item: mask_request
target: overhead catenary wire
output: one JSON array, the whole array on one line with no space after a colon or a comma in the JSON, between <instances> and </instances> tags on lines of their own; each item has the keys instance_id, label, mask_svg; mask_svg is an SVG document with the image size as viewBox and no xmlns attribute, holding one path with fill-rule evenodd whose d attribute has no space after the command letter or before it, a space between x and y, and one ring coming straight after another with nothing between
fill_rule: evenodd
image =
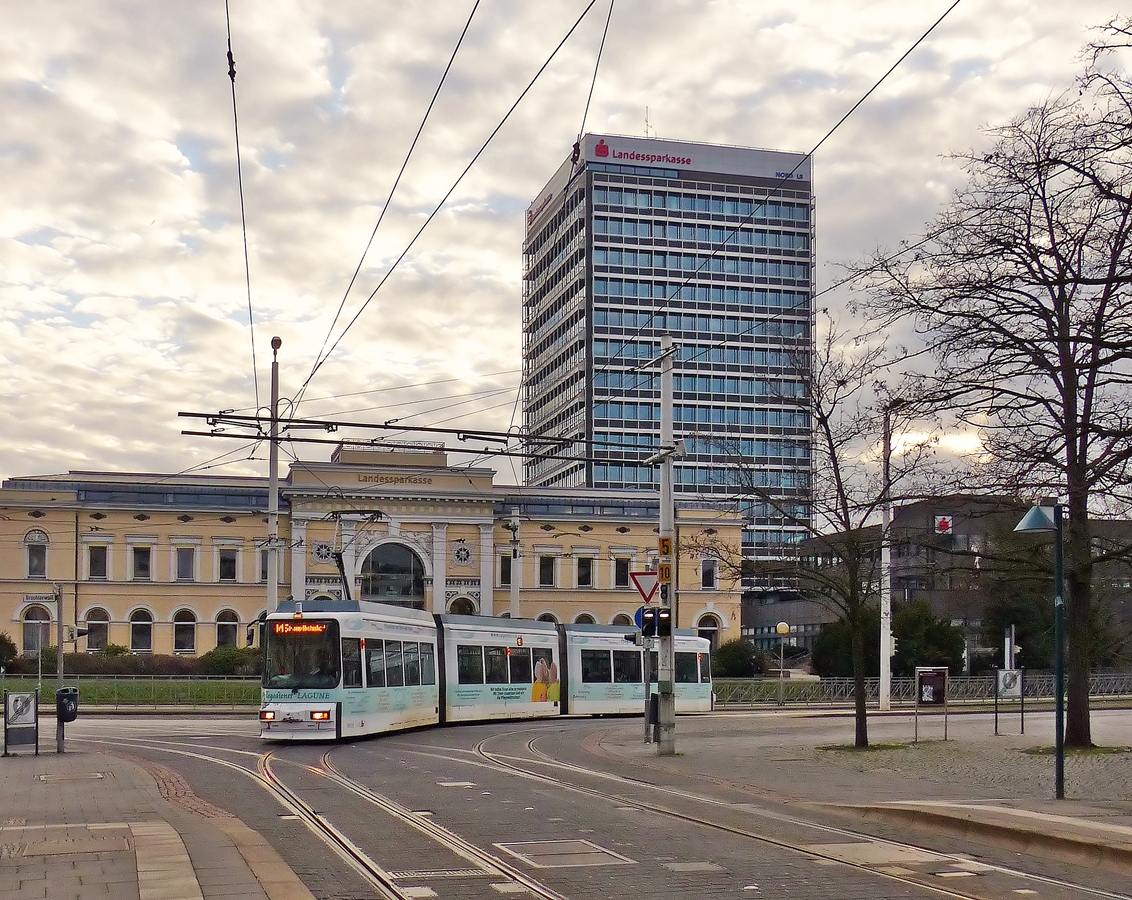
<instances>
[{"instance_id":1,"label":"overhead catenary wire","mask_svg":"<svg viewBox=\"0 0 1132 900\"><path fill-rule=\"evenodd\" d=\"M582 12L490 134L407 244L330 347L319 356L300 389L301 394L322 366L326 362L384 285L455 191L534 85L598 0L590 0Z\"/></svg>"},{"instance_id":2,"label":"overhead catenary wire","mask_svg":"<svg viewBox=\"0 0 1132 900\"><path fill-rule=\"evenodd\" d=\"M790 182L800 167L807 162L888 78L934 31L959 4L962 0L955 0L929 27L850 108L838 120L807 153L803 154L793 168L768 190L768 200L777 191ZM652 311L646 322L638 327L628 340L639 336L656 315L666 311L683 288L691 284L693 280L739 233L741 226L752 223L756 213L765 205L757 201L752 204L752 210L730 231L713 251L666 297L658 308ZM606 371L607 367L597 371Z\"/></svg>"},{"instance_id":3,"label":"overhead catenary wire","mask_svg":"<svg viewBox=\"0 0 1132 900\"><path fill-rule=\"evenodd\" d=\"M614 7L615 0L610 0L609 8L595 60L594 70L583 113L577 139L574 145L572 161L575 173L579 162L582 141L584 137L586 123L596 84L601 60L608 34ZM514 427L524 382L521 377L517 388L514 406L512 410L510 425ZM564 186L564 192L568 191L573 178L573 173ZM520 480L512 462L512 473L517 483Z\"/></svg>"},{"instance_id":4,"label":"overhead catenary wire","mask_svg":"<svg viewBox=\"0 0 1132 900\"><path fill-rule=\"evenodd\" d=\"M253 311L250 278L250 264L248 244L246 210L242 176L242 166L239 131L239 121L236 94L236 68L232 49L231 24L229 0L225 0L225 11L226 19L228 75L230 79L237 169L237 177L241 222L245 276L246 297L251 348L253 382L256 407L260 407Z\"/></svg>"},{"instance_id":5,"label":"overhead catenary wire","mask_svg":"<svg viewBox=\"0 0 1132 900\"><path fill-rule=\"evenodd\" d=\"M336 326L368 253L391 203L427 122L446 80L481 1L476 0L472 8L418 127L380 213L355 269L350 279L316 357L315 370L320 365L319 360ZM301 402L303 393L310 376L295 397L295 408Z\"/></svg>"}]
</instances>

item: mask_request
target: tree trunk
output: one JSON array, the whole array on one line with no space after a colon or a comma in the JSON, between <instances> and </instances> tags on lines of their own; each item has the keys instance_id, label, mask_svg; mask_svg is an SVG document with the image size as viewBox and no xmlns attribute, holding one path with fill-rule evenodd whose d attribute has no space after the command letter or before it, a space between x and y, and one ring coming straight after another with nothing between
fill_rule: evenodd
<instances>
[{"instance_id":1,"label":"tree trunk","mask_svg":"<svg viewBox=\"0 0 1132 900\"><path fill-rule=\"evenodd\" d=\"M1092 746L1090 719L1090 633L1093 569L1087 508L1083 497L1072 491L1069 498L1068 523L1065 531L1066 583L1066 655L1067 697L1065 739L1065 746L1084 748Z\"/></svg>"},{"instance_id":2,"label":"tree trunk","mask_svg":"<svg viewBox=\"0 0 1132 900\"><path fill-rule=\"evenodd\" d=\"M854 680L855 716L855 739L854 746L860 750L869 747L867 721L866 692L864 616L858 612L849 617Z\"/></svg>"}]
</instances>

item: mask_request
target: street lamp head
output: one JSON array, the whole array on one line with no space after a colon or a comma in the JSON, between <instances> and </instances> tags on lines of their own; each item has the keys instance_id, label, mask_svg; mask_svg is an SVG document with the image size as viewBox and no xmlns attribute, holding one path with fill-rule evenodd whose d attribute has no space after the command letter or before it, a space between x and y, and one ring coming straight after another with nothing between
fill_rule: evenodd
<instances>
[{"instance_id":1,"label":"street lamp head","mask_svg":"<svg viewBox=\"0 0 1132 900\"><path fill-rule=\"evenodd\" d=\"M785 622L779 622L776 626L776 633L779 635L785 635L789 633L790 629L789 623Z\"/></svg>"},{"instance_id":2,"label":"street lamp head","mask_svg":"<svg viewBox=\"0 0 1132 900\"><path fill-rule=\"evenodd\" d=\"M1015 532L1024 533L1052 533L1057 530L1052 507L1034 506L1027 513L1014 529Z\"/></svg>"}]
</instances>

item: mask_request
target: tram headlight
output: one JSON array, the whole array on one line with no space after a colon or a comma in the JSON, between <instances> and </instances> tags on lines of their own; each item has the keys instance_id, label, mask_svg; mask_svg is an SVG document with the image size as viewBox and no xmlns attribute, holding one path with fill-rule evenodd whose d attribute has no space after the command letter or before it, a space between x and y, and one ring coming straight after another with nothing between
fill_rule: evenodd
<instances>
[{"instance_id":1,"label":"tram headlight","mask_svg":"<svg viewBox=\"0 0 1132 900\"><path fill-rule=\"evenodd\" d=\"M310 713L310 718L314 721L330 721L330 710L312 710Z\"/></svg>"},{"instance_id":2,"label":"tram headlight","mask_svg":"<svg viewBox=\"0 0 1132 900\"><path fill-rule=\"evenodd\" d=\"M272 721L276 719L276 714L274 710L260 709L260 717L261 721Z\"/></svg>"}]
</instances>

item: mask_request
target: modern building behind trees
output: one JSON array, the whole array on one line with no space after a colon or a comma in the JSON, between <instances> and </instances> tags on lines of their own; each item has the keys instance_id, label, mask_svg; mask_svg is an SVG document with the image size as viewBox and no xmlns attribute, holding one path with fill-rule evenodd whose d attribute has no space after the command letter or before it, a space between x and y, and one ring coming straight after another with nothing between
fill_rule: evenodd
<instances>
[{"instance_id":1,"label":"modern building behind trees","mask_svg":"<svg viewBox=\"0 0 1132 900\"><path fill-rule=\"evenodd\" d=\"M895 506L891 529L891 581L893 602L926 601L934 615L963 629L970 665L981 655L988 660L1003 651L1002 627L1013 623L1034 636L1030 663L1040 665L1051 641L1041 636L1051 628L1053 595L1051 550L1049 542L1015 534L1013 529L1031 505L1016 499L957 494ZM754 591L744 597L742 633L762 649L771 650L777 647L776 623L786 621L791 627L791 639L800 646L811 647L818 632L838 617L816 590ZM1104 611L1098 622L1098 655L1112 659L1124 658L1132 645L1132 565L1124 558L1098 566L1098 603ZM1095 543L1115 549L1132 546L1132 521L1094 520ZM880 525L866 527L868 590L879 605L881 585ZM798 565L803 569L838 567L823 541L808 539L799 546ZM1023 644L1022 659L1026 664L1026 648ZM1049 622L1039 619L1048 611Z\"/></svg>"}]
</instances>

